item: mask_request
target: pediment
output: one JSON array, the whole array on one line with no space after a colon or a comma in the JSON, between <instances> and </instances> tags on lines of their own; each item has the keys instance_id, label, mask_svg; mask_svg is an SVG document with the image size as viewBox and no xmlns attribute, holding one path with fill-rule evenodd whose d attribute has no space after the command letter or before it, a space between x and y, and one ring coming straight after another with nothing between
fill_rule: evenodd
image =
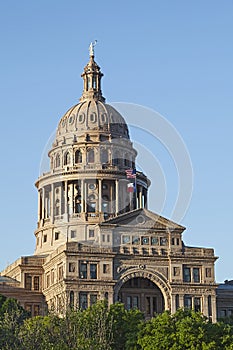
<instances>
[{"instance_id":1,"label":"pediment","mask_svg":"<svg viewBox=\"0 0 233 350\"><path fill-rule=\"evenodd\" d=\"M176 230L182 232L186 229L182 226L172 221L161 216L146 209L137 209L132 211L122 214L114 218L108 220L101 224L103 227L110 226L121 227L127 229L147 229L172 231Z\"/></svg>"}]
</instances>

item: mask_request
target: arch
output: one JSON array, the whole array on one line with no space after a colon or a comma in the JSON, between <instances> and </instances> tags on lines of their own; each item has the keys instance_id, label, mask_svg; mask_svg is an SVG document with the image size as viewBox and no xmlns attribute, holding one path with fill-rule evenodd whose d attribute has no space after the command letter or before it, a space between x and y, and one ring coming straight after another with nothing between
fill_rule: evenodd
<instances>
[{"instance_id":1,"label":"arch","mask_svg":"<svg viewBox=\"0 0 233 350\"><path fill-rule=\"evenodd\" d=\"M171 310L171 304L170 289L164 277L157 272L145 269L145 265L138 265L140 266L136 269L131 269L127 271L121 275L119 280L116 284L114 288L114 302L117 302L118 300L119 293L121 288L128 280L136 278L144 278L149 280L153 282L160 290L164 298L164 304L165 310Z\"/></svg>"}]
</instances>

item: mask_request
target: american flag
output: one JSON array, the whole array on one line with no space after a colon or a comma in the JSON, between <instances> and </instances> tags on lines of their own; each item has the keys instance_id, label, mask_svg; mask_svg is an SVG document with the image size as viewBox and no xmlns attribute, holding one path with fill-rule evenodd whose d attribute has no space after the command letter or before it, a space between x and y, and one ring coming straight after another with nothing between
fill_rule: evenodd
<instances>
[{"instance_id":1,"label":"american flag","mask_svg":"<svg viewBox=\"0 0 233 350\"><path fill-rule=\"evenodd\" d=\"M136 178L136 169L128 169L126 170L125 170L127 178L129 179L132 178Z\"/></svg>"}]
</instances>

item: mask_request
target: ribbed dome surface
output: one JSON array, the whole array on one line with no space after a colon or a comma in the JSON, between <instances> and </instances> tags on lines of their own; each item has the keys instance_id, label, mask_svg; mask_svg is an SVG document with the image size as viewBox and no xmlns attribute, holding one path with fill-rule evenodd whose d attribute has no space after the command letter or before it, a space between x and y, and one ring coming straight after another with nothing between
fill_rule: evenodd
<instances>
[{"instance_id":1,"label":"ribbed dome surface","mask_svg":"<svg viewBox=\"0 0 233 350\"><path fill-rule=\"evenodd\" d=\"M129 139L128 127L124 119L119 112L110 105L98 100L93 99L89 99L74 106L69 109L61 119L58 126L57 131L57 136L64 136L71 133L77 134L77 135L90 132L90 131L109 132L113 138L120 138L118 137Z\"/></svg>"}]
</instances>

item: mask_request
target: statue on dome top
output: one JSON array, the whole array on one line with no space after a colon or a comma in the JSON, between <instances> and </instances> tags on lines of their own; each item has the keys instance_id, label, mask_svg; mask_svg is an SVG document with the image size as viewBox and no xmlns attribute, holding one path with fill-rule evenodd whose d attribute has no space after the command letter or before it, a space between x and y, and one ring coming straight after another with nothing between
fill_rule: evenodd
<instances>
[{"instance_id":1,"label":"statue on dome top","mask_svg":"<svg viewBox=\"0 0 233 350\"><path fill-rule=\"evenodd\" d=\"M89 49L89 53L90 57L93 56L94 58L94 46L96 45L97 41L96 39L95 41L90 43Z\"/></svg>"}]
</instances>

